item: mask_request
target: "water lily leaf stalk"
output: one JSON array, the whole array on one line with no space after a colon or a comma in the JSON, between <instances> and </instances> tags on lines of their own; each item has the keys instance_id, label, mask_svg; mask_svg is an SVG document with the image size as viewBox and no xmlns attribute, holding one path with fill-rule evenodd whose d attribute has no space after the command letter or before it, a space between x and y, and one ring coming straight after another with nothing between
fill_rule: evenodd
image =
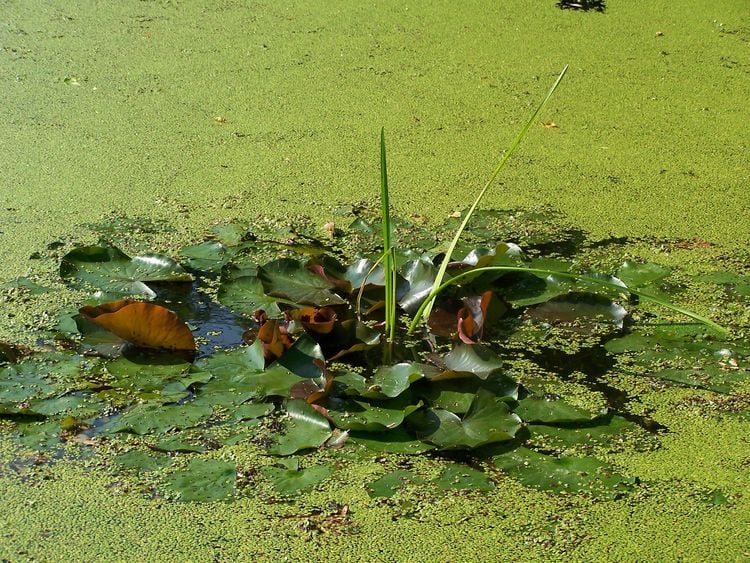
<instances>
[{"instance_id":1,"label":"water lily leaf stalk","mask_svg":"<svg viewBox=\"0 0 750 563\"><path fill-rule=\"evenodd\" d=\"M491 175L482 188L457 230L447 251L439 269L433 285L433 290L440 286L445 276L447 268L459 239L477 207L507 161L526 135L528 131L550 99L567 71L568 64L562 70L547 94L508 149L502 156ZM432 308L432 300L428 300L426 308L420 308L414 322L418 323L423 317L428 318Z\"/></svg>"},{"instance_id":2,"label":"water lily leaf stalk","mask_svg":"<svg viewBox=\"0 0 750 563\"><path fill-rule=\"evenodd\" d=\"M710 328L723 337L729 336L728 330L707 318L652 294L608 281L585 275L559 271L517 266L496 266L478 268L459 274L437 286L430 292L415 314L408 330L409 334L413 333L419 325L419 321L425 314L426 309L442 291L451 285L455 284L470 276L485 272L523 272L545 277L549 276L562 277L597 285L602 287L632 294L684 315L697 321Z\"/></svg>"},{"instance_id":3,"label":"water lily leaf stalk","mask_svg":"<svg viewBox=\"0 0 750 563\"><path fill-rule=\"evenodd\" d=\"M381 128L380 149L381 187L381 204L383 251L383 264L385 275L385 330L388 340L392 342L395 336L396 318L396 265L393 253L392 230L389 202L384 128Z\"/></svg>"}]
</instances>

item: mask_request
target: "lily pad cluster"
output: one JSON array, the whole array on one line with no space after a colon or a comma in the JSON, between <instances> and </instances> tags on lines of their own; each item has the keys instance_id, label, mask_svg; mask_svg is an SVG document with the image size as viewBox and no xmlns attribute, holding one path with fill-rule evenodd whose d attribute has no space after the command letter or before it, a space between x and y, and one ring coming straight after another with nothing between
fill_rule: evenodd
<instances>
[{"instance_id":1,"label":"lily pad cluster","mask_svg":"<svg viewBox=\"0 0 750 563\"><path fill-rule=\"evenodd\" d=\"M245 442L265 451L270 463L259 472L274 491L287 495L318 484L336 473L329 463L300 464L300 453L325 450L330 457L348 449L410 454L461 452L493 470L486 474L461 464L449 467L434 483L440 488L489 489L498 470L541 489L613 495L625 492L636 482L594 456L569 454L581 445L606 442L627 432L642 432L637 419L603 395L601 381L583 387L601 400L593 406L568 395L558 373L524 374L512 354L514 337L553 332L563 326L570 338L621 356L621 364L642 366L648 377L724 393L746 376L747 344L722 342L694 326L628 327L630 300L626 287L647 287L656 294L669 271L657 265L625 262L614 275L587 273L608 280L609 289L564 277L534 273L539 266L565 274L578 271L576 260L525 254L517 244L492 242L489 233L449 265L448 276L464 275L463 282L440 296L422 332L389 343L382 334L384 273L378 262L374 222L359 216L347 229L329 228L320 236L292 231L259 234L237 224L217 226L208 240L182 249L177 260L156 253L131 257L111 244L76 248L64 255L59 272L68 285L91 292L78 311L61 312L53 350L34 353L5 344L0 350L0 414L22 445L47 451L72 442L88 448L107 443L122 451L114 458L123 469L141 472L166 471L165 486L183 500L225 500L239 493L243 468L212 453ZM441 249L427 229L405 221L397 224L399 234L419 247L396 252L398 305L405 320L423 303L433 284ZM401 487L421 483L421 476L400 470L367 485L372 496L390 496ZM528 266L529 272L472 272L482 267L502 265Z\"/></svg>"}]
</instances>

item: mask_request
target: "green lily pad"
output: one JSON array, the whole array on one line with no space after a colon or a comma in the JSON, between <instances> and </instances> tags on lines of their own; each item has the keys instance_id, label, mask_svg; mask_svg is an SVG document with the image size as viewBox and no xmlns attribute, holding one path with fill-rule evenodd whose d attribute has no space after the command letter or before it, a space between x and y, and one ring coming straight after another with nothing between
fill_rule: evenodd
<instances>
[{"instance_id":1,"label":"green lily pad","mask_svg":"<svg viewBox=\"0 0 750 563\"><path fill-rule=\"evenodd\" d=\"M124 468L134 470L140 473L144 473L158 470L169 466L172 462L170 457L163 455L150 455L139 450L133 450L120 454L114 457L114 462Z\"/></svg>"},{"instance_id":2,"label":"green lily pad","mask_svg":"<svg viewBox=\"0 0 750 563\"><path fill-rule=\"evenodd\" d=\"M141 435L151 432L162 433L169 430L189 428L195 426L209 418L214 413L210 406L188 403L181 405L163 405L159 403L143 403L130 408L120 416L113 419L103 426L101 431L105 433L130 432Z\"/></svg>"},{"instance_id":3,"label":"green lily pad","mask_svg":"<svg viewBox=\"0 0 750 563\"><path fill-rule=\"evenodd\" d=\"M205 241L199 244L188 246L183 248L180 253L183 257L187 259L187 264L192 268L196 270L211 271L220 271L224 265L226 265L232 257L233 253L219 241Z\"/></svg>"},{"instance_id":4,"label":"green lily pad","mask_svg":"<svg viewBox=\"0 0 750 563\"><path fill-rule=\"evenodd\" d=\"M290 259L280 259L266 264L258 268L258 278L262 283L266 294L288 300L294 303L318 306L319 307L346 304L343 299L331 291L334 285L322 277L306 269L303 263Z\"/></svg>"},{"instance_id":5,"label":"green lily pad","mask_svg":"<svg viewBox=\"0 0 750 563\"><path fill-rule=\"evenodd\" d=\"M597 294L572 292L562 296L555 297L529 310L527 314L534 319L549 322L571 322L583 319L590 321L600 321L609 323L621 329L627 313L626 309L608 298Z\"/></svg>"},{"instance_id":6,"label":"green lily pad","mask_svg":"<svg viewBox=\"0 0 750 563\"><path fill-rule=\"evenodd\" d=\"M502 367L502 361L496 354L486 347L478 344L470 345L462 343L456 346L444 357L445 365L449 370L459 372L469 372L476 375L482 379L486 379L492 372Z\"/></svg>"},{"instance_id":7,"label":"green lily pad","mask_svg":"<svg viewBox=\"0 0 750 563\"><path fill-rule=\"evenodd\" d=\"M559 457L544 455L523 447L493 457L494 463L501 469L527 486L558 492L585 492L595 496L617 497L631 489L636 480L618 474L613 467L595 458L564 456Z\"/></svg>"},{"instance_id":8,"label":"green lily pad","mask_svg":"<svg viewBox=\"0 0 750 563\"><path fill-rule=\"evenodd\" d=\"M425 373L432 373L436 370L430 366L412 362L404 362L397 364L378 368L369 383L368 388L361 393L362 396L370 398L380 398L384 397L393 398L398 396L410 387L412 383L425 377Z\"/></svg>"},{"instance_id":9,"label":"green lily pad","mask_svg":"<svg viewBox=\"0 0 750 563\"><path fill-rule=\"evenodd\" d=\"M449 464L435 481L439 489L448 490L454 489L463 490L471 490L488 491L493 489L494 485L485 473L464 465L458 464Z\"/></svg>"},{"instance_id":10,"label":"green lily pad","mask_svg":"<svg viewBox=\"0 0 750 563\"><path fill-rule=\"evenodd\" d=\"M369 496L373 498L382 497L393 497L398 491L398 490L409 484L423 484L424 480L411 471L401 470L394 470L384 475L378 479L366 485Z\"/></svg>"},{"instance_id":11,"label":"green lily pad","mask_svg":"<svg viewBox=\"0 0 750 563\"><path fill-rule=\"evenodd\" d=\"M516 414L512 413L507 403L486 389L479 389L469 411L463 419L450 411L432 408L417 412L409 418L409 424L416 432L418 438L434 444L442 449L465 448L475 448L486 444L511 440L522 427L522 421Z\"/></svg>"},{"instance_id":12,"label":"green lily pad","mask_svg":"<svg viewBox=\"0 0 750 563\"><path fill-rule=\"evenodd\" d=\"M434 281L437 275L437 269L430 258L423 255L420 259L407 262L401 271L401 275L405 278L409 285L407 291L400 297L399 304L404 311L411 314L415 312L424 301L432 290Z\"/></svg>"},{"instance_id":13,"label":"green lily pad","mask_svg":"<svg viewBox=\"0 0 750 563\"><path fill-rule=\"evenodd\" d=\"M273 403L248 403L237 406L237 408L232 411L232 417L237 421L247 420L261 418L271 413L275 408Z\"/></svg>"},{"instance_id":14,"label":"green lily pad","mask_svg":"<svg viewBox=\"0 0 750 563\"><path fill-rule=\"evenodd\" d=\"M224 281L220 287L217 298L220 303L233 311L249 316L259 310L264 310L269 317L274 318L280 316L281 312L279 308L277 298L266 295L262 282L256 276L242 276Z\"/></svg>"},{"instance_id":15,"label":"green lily pad","mask_svg":"<svg viewBox=\"0 0 750 563\"><path fill-rule=\"evenodd\" d=\"M231 499L235 494L236 464L214 459L203 460L197 459L191 462L185 470L178 471L167 478L168 487L177 493L180 501L193 502L211 502Z\"/></svg>"},{"instance_id":16,"label":"green lily pad","mask_svg":"<svg viewBox=\"0 0 750 563\"><path fill-rule=\"evenodd\" d=\"M287 417L281 420L284 427L281 433L275 436L275 443L267 450L274 455L287 456L301 450L320 447L331 435L330 425L327 419L320 414L311 406L304 401L295 399L289 399L286 404Z\"/></svg>"},{"instance_id":17,"label":"green lily pad","mask_svg":"<svg viewBox=\"0 0 750 563\"><path fill-rule=\"evenodd\" d=\"M261 468L261 472L269 481L276 492L282 495L294 495L304 490L312 488L325 480L333 473L333 469L327 465L316 465L303 469L293 469L282 467L268 466Z\"/></svg>"},{"instance_id":18,"label":"green lily pad","mask_svg":"<svg viewBox=\"0 0 750 563\"><path fill-rule=\"evenodd\" d=\"M565 449L583 445L590 446L610 443L614 438L626 432L637 430L637 425L620 416L608 416L601 419L595 419L587 425L564 426L560 427L552 425L536 424L531 424L527 427L531 433L531 439L534 445L541 446L546 450L553 448L564 450Z\"/></svg>"},{"instance_id":19,"label":"green lily pad","mask_svg":"<svg viewBox=\"0 0 750 563\"><path fill-rule=\"evenodd\" d=\"M519 384L509 377L496 370L485 379L481 379L472 373L460 372L466 374L462 377L452 377L444 379L422 380L413 387L415 393L433 407L447 410L456 414L462 414L468 412L477 392L481 389L486 389L490 391L497 397L505 398L506 401L514 401L518 398Z\"/></svg>"},{"instance_id":20,"label":"green lily pad","mask_svg":"<svg viewBox=\"0 0 750 563\"><path fill-rule=\"evenodd\" d=\"M665 278L671 273L670 269L656 264L650 263L640 264L630 261L625 261L617 272L617 277L630 288L639 288L653 284Z\"/></svg>"},{"instance_id":21,"label":"green lily pad","mask_svg":"<svg viewBox=\"0 0 750 563\"><path fill-rule=\"evenodd\" d=\"M536 396L531 396L519 401L517 407L513 410L523 420L528 423L534 423L555 424L564 423L587 422L592 420L602 414L588 411L569 404L563 399L548 399L544 397Z\"/></svg>"},{"instance_id":22,"label":"green lily pad","mask_svg":"<svg viewBox=\"0 0 750 563\"><path fill-rule=\"evenodd\" d=\"M380 432L393 429L402 424L406 417L421 407L421 401L413 405L410 397L402 396L397 398L384 401L365 399L358 400L354 399L343 400L330 398L328 406L328 414L330 418L337 427L343 429L373 432Z\"/></svg>"},{"instance_id":23,"label":"green lily pad","mask_svg":"<svg viewBox=\"0 0 750 563\"><path fill-rule=\"evenodd\" d=\"M165 256L154 254L147 254L131 258L115 247L90 246L77 248L65 255L61 261L60 272L62 278L78 284L88 284L110 294L155 296L154 292L145 282L189 282L193 279L178 263Z\"/></svg>"},{"instance_id":24,"label":"green lily pad","mask_svg":"<svg viewBox=\"0 0 750 563\"><path fill-rule=\"evenodd\" d=\"M362 432L352 431L349 435L349 441L356 444L360 444L373 451L379 452L416 455L435 449L434 445L418 440L404 428L400 426L394 429L380 432Z\"/></svg>"}]
</instances>

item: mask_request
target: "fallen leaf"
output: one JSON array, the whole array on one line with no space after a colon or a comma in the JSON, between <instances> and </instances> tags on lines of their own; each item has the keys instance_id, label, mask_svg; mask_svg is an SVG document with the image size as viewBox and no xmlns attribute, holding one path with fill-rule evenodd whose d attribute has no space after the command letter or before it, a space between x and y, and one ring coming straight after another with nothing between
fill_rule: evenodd
<instances>
[{"instance_id":1,"label":"fallen leaf","mask_svg":"<svg viewBox=\"0 0 750 563\"><path fill-rule=\"evenodd\" d=\"M164 307L150 303L127 299L122 299L116 301L104 303L97 306L86 306L79 309L81 315L123 339L139 347L172 350L195 350L196 346L192 333L184 321L174 312Z\"/></svg>"}]
</instances>

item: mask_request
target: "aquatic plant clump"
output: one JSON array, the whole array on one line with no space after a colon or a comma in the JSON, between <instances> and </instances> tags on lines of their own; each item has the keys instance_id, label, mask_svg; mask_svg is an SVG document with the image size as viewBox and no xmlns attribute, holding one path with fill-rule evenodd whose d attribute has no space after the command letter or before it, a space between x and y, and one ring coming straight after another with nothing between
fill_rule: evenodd
<instances>
[{"instance_id":1,"label":"aquatic plant clump","mask_svg":"<svg viewBox=\"0 0 750 563\"><path fill-rule=\"evenodd\" d=\"M601 377L607 368L580 358L599 353L620 355L625 367L662 381L725 393L746 377L747 346L741 342L726 343L705 324L631 324L634 290L660 294L668 269L626 261L613 276L580 270L575 259L541 256L514 243L496 243L478 229L447 268L448 280L457 280L438 293L427 323L412 336L407 335L408 320L430 297L442 252L433 234L417 225L394 219L395 298L399 317L393 340L384 331L385 269L379 263L378 218L362 212L346 227L319 237L313 232L256 233L237 225L220 225L207 241L182 250L183 264L158 254L132 258L113 246L76 248L63 257L60 274L70 286L91 291L91 300L77 311L61 312L53 350L35 353L6 345L0 375L0 414L20 444L43 451L73 446L119 452L113 459L122 470L163 474L163 488L183 500L225 500L242 493L236 465L210 456L213 449L246 445L267 453L261 475L276 494L291 494L335 477L333 459L360 451L463 456L539 488L609 495L624 494L635 482L593 455L598 445L659 429L646 417L629 412L627 401ZM423 479L420 475L386 476L368 485L371 496L387 495ZM464 487L480 490L493 480L491 474L457 479ZM503 221L503 213L482 212L488 223ZM420 249L395 244L402 240L421 241ZM351 257L350 248L373 248L372 252ZM452 482L450 475L430 486ZM185 330L195 339L195 346L185 339ZM305 452L318 452L305 463ZM573 380L567 373L585 374Z\"/></svg>"}]
</instances>

